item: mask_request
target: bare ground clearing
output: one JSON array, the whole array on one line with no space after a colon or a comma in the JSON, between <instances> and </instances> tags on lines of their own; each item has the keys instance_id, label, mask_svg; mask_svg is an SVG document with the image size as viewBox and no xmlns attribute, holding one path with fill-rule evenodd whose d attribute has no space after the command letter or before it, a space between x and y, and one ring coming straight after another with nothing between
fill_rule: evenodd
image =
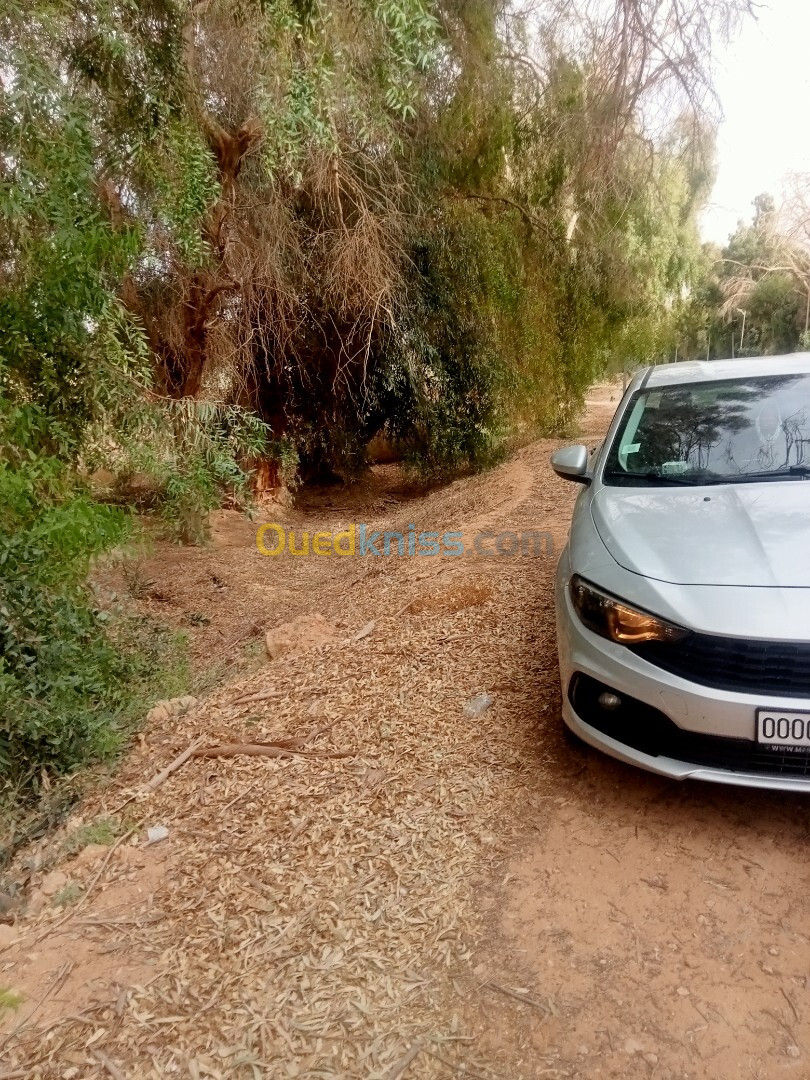
<instances>
[{"instance_id":1,"label":"bare ground clearing","mask_svg":"<svg viewBox=\"0 0 810 1080\"><path fill-rule=\"evenodd\" d=\"M114 847L54 860L57 842L26 852L18 864L36 889L53 868L68 878L62 905L17 918L14 942L0 952L0 983L25 997L19 1011L3 1015L0 1078L240 1077L499 1078L800 1078L810 1075L808 805L798 798L665 782L567 745L560 733L552 596L554 558L261 558L254 549L255 525L223 513L208 550L158 549L127 584L142 604L190 631L198 663L210 665L217 689L176 721L148 726L109 787L81 806L67 833L117 810L126 828ZM275 518L313 531L364 521L376 526L460 531L546 529L563 545L575 491L546 467L552 443L541 441L498 470L434 492L414 492L389 467L351 491L321 493ZM193 759L151 795L125 800L200 735L207 743L271 741L310 734L293 757ZM336 625L333 642L268 664L259 654L264 629L313 611ZM599 438L616 403L599 387L583 420L588 437ZM464 715L464 702L482 689L494 695L494 705L478 719ZM149 847L145 828L166 825L170 838Z\"/></svg>"}]
</instances>

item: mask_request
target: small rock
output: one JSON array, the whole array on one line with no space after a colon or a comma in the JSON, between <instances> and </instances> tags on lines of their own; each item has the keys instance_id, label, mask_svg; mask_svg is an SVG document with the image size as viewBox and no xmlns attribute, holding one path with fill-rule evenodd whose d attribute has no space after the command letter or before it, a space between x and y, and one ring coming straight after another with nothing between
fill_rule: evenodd
<instances>
[{"instance_id":1,"label":"small rock","mask_svg":"<svg viewBox=\"0 0 810 1080\"><path fill-rule=\"evenodd\" d=\"M801 1055L800 1049L794 1044L790 1044L787 1049L787 1055L795 1059L799 1058Z\"/></svg>"},{"instance_id":2,"label":"small rock","mask_svg":"<svg viewBox=\"0 0 810 1080\"><path fill-rule=\"evenodd\" d=\"M13 911L19 907L20 901L19 895L14 887L8 892L0 892L0 915L5 915Z\"/></svg>"},{"instance_id":3,"label":"small rock","mask_svg":"<svg viewBox=\"0 0 810 1080\"><path fill-rule=\"evenodd\" d=\"M47 874L41 883L40 889L45 897L52 897L62 889L67 884L68 880L67 875L60 871L53 871Z\"/></svg>"},{"instance_id":4,"label":"small rock","mask_svg":"<svg viewBox=\"0 0 810 1080\"><path fill-rule=\"evenodd\" d=\"M494 702L494 698L488 693L483 692L476 695L465 704L463 709L464 715L470 718L475 718L482 715Z\"/></svg>"},{"instance_id":5,"label":"small rock","mask_svg":"<svg viewBox=\"0 0 810 1080\"><path fill-rule=\"evenodd\" d=\"M768 953L772 956L780 956L780 950L777 946L772 946L768 948Z\"/></svg>"},{"instance_id":6,"label":"small rock","mask_svg":"<svg viewBox=\"0 0 810 1080\"><path fill-rule=\"evenodd\" d=\"M43 864L43 856L41 852L35 852L30 855L22 858L22 869L35 873L39 871Z\"/></svg>"},{"instance_id":7,"label":"small rock","mask_svg":"<svg viewBox=\"0 0 810 1080\"><path fill-rule=\"evenodd\" d=\"M197 704L197 699L189 695L171 699L165 699L157 702L147 714L146 721L152 723L161 723L184 714Z\"/></svg>"},{"instance_id":8,"label":"small rock","mask_svg":"<svg viewBox=\"0 0 810 1080\"><path fill-rule=\"evenodd\" d=\"M689 989L683 986L677 988L676 992L679 996L684 997L689 996L690 992Z\"/></svg>"},{"instance_id":9,"label":"small rock","mask_svg":"<svg viewBox=\"0 0 810 1080\"><path fill-rule=\"evenodd\" d=\"M581 1044L577 1049L577 1054L580 1056L589 1056L589 1048L586 1044Z\"/></svg>"},{"instance_id":10,"label":"small rock","mask_svg":"<svg viewBox=\"0 0 810 1080\"><path fill-rule=\"evenodd\" d=\"M79 866L90 866L104 856L109 852L109 847L102 844L90 843L85 846L77 855L74 861L74 865Z\"/></svg>"},{"instance_id":11,"label":"small rock","mask_svg":"<svg viewBox=\"0 0 810 1080\"><path fill-rule=\"evenodd\" d=\"M41 889L35 889L29 895L26 906L26 914L33 916L38 915L46 906L47 900L45 895Z\"/></svg>"},{"instance_id":12,"label":"small rock","mask_svg":"<svg viewBox=\"0 0 810 1080\"><path fill-rule=\"evenodd\" d=\"M147 829L147 839L150 844L157 843L168 838L169 836L169 831L167 827L163 825L155 825Z\"/></svg>"},{"instance_id":13,"label":"small rock","mask_svg":"<svg viewBox=\"0 0 810 1080\"><path fill-rule=\"evenodd\" d=\"M762 967L762 971L766 974L770 975L774 975L774 970L771 966L763 964Z\"/></svg>"},{"instance_id":14,"label":"small rock","mask_svg":"<svg viewBox=\"0 0 810 1080\"><path fill-rule=\"evenodd\" d=\"M9 947L15 943L17 939L17 933L14 927L0 923L0 951L1 951Z\"/></svg>"},{"instance_id":15,"label":"small rock","mask_svg":"<svg viewBox=\"0 0 810 1080\"><path fill-rule=\"evenodd\" d=\"M624 1052L631 1055L636 1054L643 1053L644 1049L644 1045L637 1039L629 1036L624 1043Z\"/></svg>"},{"instance_id":16,"label":"small rock","mask_svg":"<svg viewBox=\"0 0 810 1080\"><path fill-rule=\"evenodd\" d=\"M643 1057L646 1063L653 1067L658 1064L658 1056L654 1053L649 1052L644 1054Z\"/></svg>"}]
</instances>

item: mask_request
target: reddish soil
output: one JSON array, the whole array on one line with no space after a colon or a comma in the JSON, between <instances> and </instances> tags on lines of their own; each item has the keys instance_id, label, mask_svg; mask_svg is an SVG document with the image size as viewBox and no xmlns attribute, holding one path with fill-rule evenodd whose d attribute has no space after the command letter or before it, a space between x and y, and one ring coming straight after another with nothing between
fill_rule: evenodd
<instances>
[{"instance_id":1,"label":"reddish soil","mask_svg":"<svg viewBox=\"0 0 810 1080\"><path fill-rule=\"evenodd\" d=\"M210 666L213 693L167 728L148 724L111 785L78 809L85 823L114 810L199 735L211 743L307 734L311 758L192 760L152 796L137 796L123 816L134 829L106 859L84 867L58 856L57 838L27 855L32 888L54 863L84 890L80 904L17 919L18 941L0 952L0 982L26 999L17 1013L0 1018L0 1078L316 1077L424 1080L462 1076L504 1080L557 1077L627 1080L778 1080L810 1076L810 873L803 857L810 831L806 799L659 779L568 743L561 734L552 597L555 558L490 558L469 552L457 559L263 559L255 553L255 523L222 513L209 549L156 548L124 585L112 570L106 582L189 632L199 667ZM463 532L547 530L562 549L576 490L549 473L549 440L526 448L504 467L431 493L407 486L395 466L378 467L363 486L317 494L265 517L314 531L358 521ZM335 626L335 642L268 663L261 650L264 630L315 611ZM582 435L592 446L604 434L620 394L599 386L590 398ZM464 713L464 703L481 690L495 701L479 718ZM144 825L166 823L170 839L147 848Z\"/></svg>"}]
</instances>

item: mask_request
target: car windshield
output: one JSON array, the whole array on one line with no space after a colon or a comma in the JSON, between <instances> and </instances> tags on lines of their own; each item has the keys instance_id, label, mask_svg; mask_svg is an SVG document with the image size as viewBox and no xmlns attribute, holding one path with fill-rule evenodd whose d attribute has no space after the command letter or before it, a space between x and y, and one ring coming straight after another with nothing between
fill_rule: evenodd
<instances>
[{"instance_id":1,"label":"car windshield","mask_svg":"<svg viewBox=\"0 0 810 1080\"><path fill-rule=\"evenodd\" d=\"M640 390L631 401L609 452L603 478L605 484L686 484L737 483L778 479L800 479L810 477L810 374L791 374L655 387Z\"/></svg>"}]
</instances>

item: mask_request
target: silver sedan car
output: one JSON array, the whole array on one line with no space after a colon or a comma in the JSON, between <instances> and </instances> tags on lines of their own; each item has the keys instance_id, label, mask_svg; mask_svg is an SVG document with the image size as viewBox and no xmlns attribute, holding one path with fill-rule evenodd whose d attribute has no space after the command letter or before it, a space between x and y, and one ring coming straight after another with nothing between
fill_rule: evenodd
<instances>
[{"instance_id":1,"label":"silver sedan car","mask_svg":"<svg viewBox=\"0 0 810 1080\"><path fill-rule=\"evenodd\" d=\"M649 369L635 377L620 403L605 441L591 455L583 445L555 452L551 465L559 475L583 485L556 577L556 606L564 721L580 739L624 761L675 779L691 778L756 787L810 791L810 482L810 353L791 356L673 364Z\"/></svg>"}]
</instances>

